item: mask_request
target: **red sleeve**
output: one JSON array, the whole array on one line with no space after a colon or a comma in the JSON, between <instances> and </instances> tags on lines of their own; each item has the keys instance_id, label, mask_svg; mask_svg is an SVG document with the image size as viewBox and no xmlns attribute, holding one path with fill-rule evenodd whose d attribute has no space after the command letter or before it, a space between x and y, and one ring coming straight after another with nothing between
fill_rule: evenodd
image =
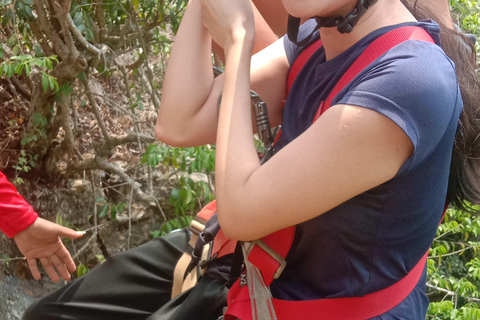
<instances>
[{"instance_id":1,"label":"red sleeve","mask_svg":"<svg viewBox=\"0 0 480 320\"><path fill-rule=\"evenodd\" d=\"M22 196L18 193L16 189L0 171L0 230L6 234L10 238L14 237L19 232L27 228L37 219L38 215Z\"/></svg>"}]
</instances>

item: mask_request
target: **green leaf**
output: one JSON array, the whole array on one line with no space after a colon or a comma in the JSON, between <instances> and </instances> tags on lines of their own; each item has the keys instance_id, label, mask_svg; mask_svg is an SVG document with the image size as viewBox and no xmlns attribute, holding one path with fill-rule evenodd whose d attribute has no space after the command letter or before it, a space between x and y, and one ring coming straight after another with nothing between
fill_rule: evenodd
<instances>
[{"instance_id":1,"label":"green leaf","mask_svg":"<svg viewBox=\"0 0 480 320\"><path fill-rule=\"evenodd\" d=\"M179 199L179 190L177 189L173 189L171 193L171 197L176 200Z\"/></svg>"},{"instance_id":2,"label":"green leaf","mask_svg":"<svg viewBox=\"0 0 480 320\"><path fill-rule=\"evenodd\" d=\"M82 81L86 81L86 77L84 72L82 72L78 74L78 78ZM85 106L85 102L83 100L82 102L82 106Z\"/></svg>"},{"instance_id":3,"label":"green leaf","mask_svg":"<svg viewBox=\"0 0 480 320\"><path fill-rule=\"evenodd\" d=\"M49 80L47 75L45 74L43 75L42 76L42 85L44 92L47 92L49 87Z\"/></svg>"},{"instance_id":4,"label":"green leaf","mask_svg":"<svg viewBox=\"0 0 480 320\"><path fill-rule=\"evenodd\" d=\"M53 91L55 88L55 84L52 78L53 77L48 77L49 84L49 88Z\"/></svg>"},{"instance_id":5,"label":"green leaf","mask_svg":"<svg viewBox=\"0 0 480 320\"><path fill-rule=\"evenodd\" d=\"M9 262L11 262L11 259L7 254L3 254L0 256L0 260L1 259L8 263Z\"/></svg>"},{"instance_id":6,"label":"green leaf","mask_svg":"<svg viewBox=\"0 0 480 320\"><path fill-rule=\"evenodd\" d=\"M0 7L8 6L8 5L12 4L12 1L10 0L0 0Z\"/></svg>"},{"instance_id":7,"label":"green leaf","mask_svg":"<svg viewBox=\"0 0 480 320\"><path fill-rule=\"evenodd\" d=\"M108 203L104 205L101 210L99 214L99 218L103 218L103 217L107 216L109 209L110 205Z\"/></svg>"},{"instance_id":8,"label":"green leaf","mask_svg":"<svg viewBox=\"0 0 480 320\"><path fill-rule=\"evenodd\" d=\"M193 197L192 196L194 192L192 190L188 190L187 193L186 199L185 200L185 204L189 204L192 200Z\"/></svg>"},{"instance_id":9,"label":"green leaf","mask_svg":"<svg viewBox=\"0 0 480 320\"><path fill-rule=\"evenodd\" d=\"M78 27L83 24L83 14L80 10L79 12L77 12L74 16L73 20L76 26Z\"/></svg>"},{"instance_id":10,"label":"green leaf","mask_svg":"<svg viewBox=\"0 0 480 320\"><path fill-rule=\"evenodd\" d=\"M25 66L26 76L29 77L31 72L31 66L30 64L26 64Z\"/></svg>"},{"instance_id":11,"label":"green leaf","mask_svg":"<svg viewBox=\"0 0 480 320\"><path fill-rule=\"evenodd\" d=\"M77 276L80 277L89 272L89 270L84 264L80 264L77 268Z\"/></svg>"},{"instance_id":12,"label":"green leaf","mask_svg":"<svg viewBox=\"0 0 480 320\"><path fill-rule=\"evenodd\" d=\"M132 0L132 3L135 9L135 11L137 11L138 13L139 7L139 0Z\"/></svg>"}]
</instances>

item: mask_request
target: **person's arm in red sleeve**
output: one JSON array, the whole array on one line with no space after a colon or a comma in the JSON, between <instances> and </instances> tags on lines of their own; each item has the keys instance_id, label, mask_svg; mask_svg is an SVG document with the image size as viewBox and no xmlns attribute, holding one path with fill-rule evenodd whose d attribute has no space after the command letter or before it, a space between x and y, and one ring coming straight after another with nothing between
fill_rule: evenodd
<instances>
[{"instance_id":1,"label":"person's arm in red sleeve","mask_svg":"<svg viewBox=\"0 0 480 320\"><path fill-rule=\"evenodd\" d=\"M4 232L7 236L14 239L18 247L26 259L33 276L38 281L41 277L37 264L37 258L42 263L50 278L55 282L60 280L57 271L65 281L70 279L70 273L76 270L75 264L60 238L65 237L73 239L79 239L85 232L78 232L38 217L38 215L33 209L17 191L15 187L8 181L4 175L0 172L0 230Z\"/></svg>"},{"instance_id":2,"label":"person's arm in red sleeve","mask_svg":"<svg viewBox=\"0 0 480 320\"><path fill-rule=\"evenodd\" d=\"M9 182L3 173L0 172L0 230L10 238L12 238L19 232L30 226L38 218L38 214L33 209L17 191L15 187Z\"/></svg>"}]
</instances>

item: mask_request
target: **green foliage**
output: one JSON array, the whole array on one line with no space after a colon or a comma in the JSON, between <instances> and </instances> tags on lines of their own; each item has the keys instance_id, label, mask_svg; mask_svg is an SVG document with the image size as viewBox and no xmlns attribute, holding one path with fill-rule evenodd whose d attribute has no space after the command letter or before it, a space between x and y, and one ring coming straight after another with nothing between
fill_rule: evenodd
<instances>
[{"instance_id":1,"label":"green foliage","mask_svg":"<svg viewBox=\"0 0 480 320\"><path fill-rule=\"evenodd\" d=\"M450 4L453 14L457 17L459 24L462 29L472 33L480 40L480 2L476 1L466 0L449 0ZM480 52L480 43L477 39L476 48L477 53Z\"/></svg>"},{"instance_id":2,"label":"green foliage","mask_svg":"<svg viewBox=\"0 0 480 320\"><path fill-rule=\"evenodd\" d=\"M181 216L181 217L169 220L163 224L160 230L156 230L151 232L151 234L153 238L163 236L173 231L174 230L176 230L188 227L193 219L193 216Z\"/></svg>"},{"instance_id":3,"label":"green foliage","mask_svg":"<svg viewBox=\"0 0 480 320\"><path fill-rule=\"evenodd\" d=\"M442 301L440 302L434 302L430 304L428 309L427 320L476 320L480 319L480 310L477 304L473 303L466 304L458 309L455 306L454 302L450 301Z\"/></svg>"},{"instance_id":4,"label":"green foliage","mask_svg":"<svg viewBox=\"0 0 480 320\"><path fill-rule=\"evenodd\" d=\"M141 163L146 163L152 167L155 167L161 163L166 167L171 166L177 170L190 173L197 172L202 172L209 174L214 171L215 165L215 148L212 146L202 146L190 148L175 148L164 145L150 144L142 158Z\"/></svg>"},{"instance_id":5,"label":"green foliage","mask_svg":"<svg viewBox=\"0 0 480 320\"><path fill-rule=\"evenodd\" d=\"M214 200L214 196L209 187L208 184L202 181L195 182L189 177L180 177L180 187L177 189L173 189L169 200L169 204L174 206L176 216L177 215L185 215L189 211L193 213L198 204L209 202Z\"/></svg>"},{"instance_id":6,"label":"green foliage","mask_svg":"<svg viewBox=\"0 0 480 320\"><path fill-rule=\"evenodd\" d=\"M116 204L107 202L104 197L100 197L96 199L97 204L101 205L101 208L98 215L99 218L103 218L109 216L112 221L116 220L117 215L123 213L128 206L128 204L121 202L120 202Z\"/></svg>"},{"instance_id":7,"label":"green foliage","mask_svg":"<svg viewBox=\"0 0 480 320\"><path fill-rule=\"evenodd\" d=\"M47 119L38 113L33 113L33 120L34 128L32 133L28 134L22 139L20 143L22 147L17 163L11 167L15 169L16 175L14 180L14 184L18 185L24 183L24 180L18 176L22 173L28 173L32 169L36 167L39 156L38 154L34 154L24 148L31 142L36 142L40 137L47 138L46 133ZM9 124L12 125L16 125L15 121Z\"/></svg>"},{"instance_id":8,"label":"green foliage","mask_svg":"<svg viewBox=\"0 0 480 320\"><path fill-rule=\"evenodd\" d=\"M10 255L9 257L7 254L2 254L0 257L0 262L2 262L8 267L11 261Z\"/></svg>"},{"instance_id":9,"label":"green foliage","mask_svg":"<svg viewBox=\"0 0 480 320\"><path fill-rule=\"evenodd\" d=\"M56 78L47 73L47 71L52 70L54 63L58 63L58 60L56 56L46 57L42 57L38 58L31 55L16 55L7 60L3 61L0 65L0 76L6 76L8 79L15 75L21 75L25 72L25 76L29 77L31 72L33 68L38 67L42 74L42 85L44 91L53 90L59 90L59 85Z\"/></svg>"},{"instance_id":10,"label":"green foliage","mask_svg":"<svg viewBox=\"0 0 480 320\"><path fill-rule=\"evenodd\" d=\"M427 267L428 276L427 291L432 302L428 310L427 319L447 319L480 319L480 311L477 304L480 300L480 264L479 253L480 243L478 238L480 233L480 217L471 213L450 209L446 213L444 221L439 228L431 249Z\"/></svg>"},{"instance_id":11,"label":"green foliage","mask_svg":"<svg viewBox=\"0 0 480 320\"><path fill-rule=\"evenodd\" d=\"M175 148L164 145L151 144L143 155L141 162L147 164L152 167L156 167L160 164L169 169L176 178L177 187L173 189L168 203L174 207L174 211L177 218L166 222L159 231L152 233L153 236L159 236L169 232L172 230L188 226L196 209L211 201L215 198L207 181L198 180L194 181L191 177L191 173L203 173L208 175L214 171L215 165L215 148L212 146L204 146L189 148Z\"/></svg>"}]
</instances>

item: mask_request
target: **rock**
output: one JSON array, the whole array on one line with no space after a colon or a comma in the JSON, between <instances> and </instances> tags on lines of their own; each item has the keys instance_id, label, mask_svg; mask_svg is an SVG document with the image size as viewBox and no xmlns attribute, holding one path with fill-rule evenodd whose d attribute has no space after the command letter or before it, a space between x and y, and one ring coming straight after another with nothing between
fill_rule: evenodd
<instances>
[{"instance_id":1,"label":"rock","mask_svg":"<svg viewBox=\"0 0 480 320\"><path fill-rule=\"evenodd\" d=\"M15 277L5 277L0 282L0 319L5 320L19 320L24 312L35 300L44 296L61 286L61 285L54 284L48 280L42 281L23 280Z\"/></svg>"},{"instance_id":2,"label":"rock","mask_svg":"<svg viewBox=\"0 0 480 320\"><path fill-rule=\"evenodd\" d=\"M114 164L120 168L125 171L126 170L128 166L128 162L126 161L121 160L120 160L113 161Z\"/></svg>"},{"instance_id":3,"label":"rock","mask_svg":"<svg viewBox=\"0 0 480 320\"><path fill-rule=\"evenodd\" d=\"M73 193L78 194L82 194L88 191L89 192L91 192L91 182L86 180L69 180L69 188Z\"/></svg>"},{"instance_id":4,"label":"rock","mask_svg":"<svg viewBox=\"0 0 480 320\"><path fill-rule=\"evenodd\" d=\"M197 183L202 181L208 184L208 176L206 174L202 173L195 172L189 175L189 176L193 181L193 182Z\"/></svg>"},{"instance_id":5,"label":"rock","mask_svg":"<svg viewBox=\"0 0 480 320\"><path fill-rule=\"evenodd\" d=\"M154 181L159 181L163 179L165 179L165 174L163 173L159 170L154 170L152 173L152 177Z\"/></svg>"}]
</instances>

